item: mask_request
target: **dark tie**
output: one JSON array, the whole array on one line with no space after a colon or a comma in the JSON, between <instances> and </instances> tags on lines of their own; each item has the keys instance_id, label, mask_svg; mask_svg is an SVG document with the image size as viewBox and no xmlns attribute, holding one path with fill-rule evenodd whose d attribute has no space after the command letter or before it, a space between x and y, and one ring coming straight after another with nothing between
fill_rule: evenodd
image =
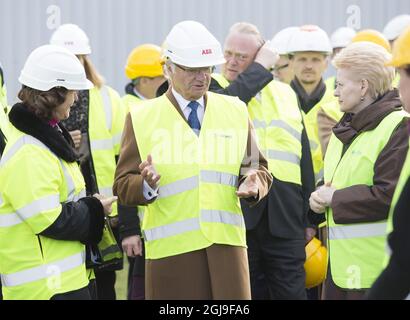
<instances>
[{"instance_id":1,"label":"dark tie","mask_svg":"<svg viewBox=\"0 0 410 320\"><path fill-rule=\"evenodd\" d=\"M188 118L188 123L195 133L199 136L201 125L199 119L198 120L197 110L200 105L199 104L197 101L191 101L188 105L188 106L191 110L191 111Z\"/></svg>"}]
</instances>

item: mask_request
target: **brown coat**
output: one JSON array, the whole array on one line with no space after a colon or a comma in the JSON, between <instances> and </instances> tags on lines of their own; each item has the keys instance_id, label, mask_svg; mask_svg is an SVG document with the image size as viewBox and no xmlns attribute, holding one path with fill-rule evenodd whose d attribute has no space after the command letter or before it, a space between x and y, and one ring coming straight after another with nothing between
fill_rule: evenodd
<instances>
[{"instance_id":1,"label":"brown coat","mask_svg":"<svg viewBox=\"0 0 410 320\"><path fill-rule=\"evenodd\" d=\"M374 165L374 170L373 185L369 187L365 185L356 185L335 191L331 204L334 219L337 224L344 224L379 221L387 218L394 191L409 147L409 140L407 130L407 120L401 123L393 133L389 141L378 157ZM362 132L371 130L377 127L382 120L389 114L395 110L401 109L401 104L397 90L393 90L374 103L355 115L345 114L333 131L337 138L343 142L345 150L352 141Z\"/></svg>"},{"instance_id":2,"label":"brown coat","mask_svg":"<svg viewBox=\"0 0 410 320\"><path fill-rule=\"evenodd\" d=\"M150 203L143 197L143 179L140 173L139 166L142 162L135 137L130 114L128 114L126 120L125 126L122 138L120 155L115 175L115 179L113 189L114 194L118 196L118 202L123 205L128 206L146 205ZM251 164L259 163L259 167L257 171L259 190L259 194L258 199L248 201L253 205L259 202L262 198L266 196L272 183L272 177L267 168L267 161L261 153L254 155L250 150L260 150L256 146L256 137L251 122L249 122L249 130L247 148L247 154L253 155L250 161L244 154L244 159L248 160L241 165L239 184L243 182L246 177L247 172L251 169ZM187 121L170 89L166 95L185 121ZM207 99L205 95L205 109ZM154 198L151 202L155 201Z\"/></svg>"}]
</instances>

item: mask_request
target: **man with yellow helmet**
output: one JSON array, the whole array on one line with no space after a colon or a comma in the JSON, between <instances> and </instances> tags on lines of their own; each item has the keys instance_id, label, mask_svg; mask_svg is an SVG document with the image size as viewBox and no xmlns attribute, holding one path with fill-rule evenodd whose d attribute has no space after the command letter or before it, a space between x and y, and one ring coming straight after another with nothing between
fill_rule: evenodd
<instances>
[{"instance_id":1,"label":"man with yellow helmet","mask_svg":"<svg viewBox=\"0 0 410 320\"><path fill-rule=\"evenodd\" d=\"M151 44L144 44L133 49L128 58L125 68L125 75L132 81L125 87L126 95L122 98L127 111L129 111L130 106L138 104L142 100L155 98L157 90L164 82L165 80L162 67L161 51L161 47Z\"/></svg>"}]
</instances>

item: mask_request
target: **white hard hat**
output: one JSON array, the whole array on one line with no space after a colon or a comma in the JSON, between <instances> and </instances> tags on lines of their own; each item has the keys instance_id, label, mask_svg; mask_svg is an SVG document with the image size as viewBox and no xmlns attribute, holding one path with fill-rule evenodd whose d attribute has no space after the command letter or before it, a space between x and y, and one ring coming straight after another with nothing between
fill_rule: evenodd
<instances>
[{"instance_id":1,"label":"white hard hat","mask_svg":"<svg viewBox=\"0 0 410 320\"><path fill-rule=\"evenodd\" d=\"M277 50L278 54L283 55L289 54L288 53L288 44L291 37L293 33L294 32L300 28L296 27L289 27L280 31L273 37L272 42L272 46Z\"/></svg>"},{"instance_id":2,"label":"white hard hat","mask_svg":"<svg viewBox=\"0 0 410 320\"><path fill-rule=\"evenodd\" d=\"M399 37L402 32L409 26L410 26L410 15L399 15L394 18L388 23L384 29L383 33L388 40L392 41Z\"/></svg>"},{"instance_id":3,"label":"white hard hat","mask_svg":"<svg viewBox=\"0 0 410 320\"><path fill-rule=\"evenodd\" d=\"M89 39L85 32L78 26L74 24L64 24L59 27L53 34L50 40L50 44L55 45L63 46L74 54L77 55L87 55L91 54L91 50L90 43Z\"/></svg>"},{"instance_id":4,"label":"white hard hat","mask_svg":"<svg viewBox=\"0 0 410 320\"><path fill-rule=\"evenodd\" d=\"M333 49L338 48L344 48L350 44L353 38L356 34L356 32L354 29L347 27L341 27L336 30L331 36L331 44Z\"/></svg>"},{"instance_id":5,"label":"white hard hat","mask_svg":"<svg viewBox=\"0 0 410 320\"><path fill-rule=\"evenodd\" d=\"M288 48L288 53L305 52L313 52L332 53L332 49L329 37L325 31L315 25L306 25L301 27L297 30L293 32L292 36L289 41Z\"/></svg>"},{"instance_id":6,"label":"white hard hat","mask_svg":"<svg viewBox=\"0 0 410 320\"><path fill-rule=\"evenodd\" d=\"M85 90L93 88L93 83L88 80L83 66L76 56L63 47L52 45L44 45L34 50L29 56L20 75L19 80L20 83L28 87L42 91L47 91L55 87L63 87L69 90Z\"/></svg>"},{"instance_id":7,"label":"white hard hat","mask_svg":"<svg viewBox=\"0 0 410 320\"><path fill-rule=\"evenodd\" d=\"M180 65L193 68L198 67L207 67L222 64L226 62L219 41L200 23L193 21L184 21L175 25L170 32L167 37L164 44L164 50L163 54L165 58L169 58L173 62Z\"/></svg>"}]
</instances>

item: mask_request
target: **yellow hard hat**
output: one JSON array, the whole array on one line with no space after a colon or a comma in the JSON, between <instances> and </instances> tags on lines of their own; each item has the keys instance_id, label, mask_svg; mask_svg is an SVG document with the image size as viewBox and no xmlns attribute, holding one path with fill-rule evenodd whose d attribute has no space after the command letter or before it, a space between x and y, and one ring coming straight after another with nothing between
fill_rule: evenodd
<instances>
[{"instance_id":1,"label":"yellow hard hat","mask_svg":"<svg viewBox=\"0 0 410 320\"><path fill-rule=\"evenodd\" d=\"M391 53L391 47L389 42L385 37L383 34L376 30L370 29L359 31L356 35L352 40L352 43L359 42L365 42L365 41L374 43L379 45L383 47L390 53Z\"/></svg>"},{"instance_id":2,"label":"yellow hard hat","mask_svg":"<svg viewBox=\"0 0 410 320\"><path fill-rule=\"evenodd\" d=\"M393 52L393 56L392 61L386 64L389 66L400 67L408 65L410 65L410 27L408 27L400 36L396 41L394 47Z\"/></svg>"},{"instance_id":3,"label":"yellow hard hat","mask_svg":"<svg viewBox=\"0 0 410 320\"><path fill-rule=\"evenodd\" d=\"M315 237L305 246L306 260L304 265L306 276L305 284L307 288L311 288L319 285L325 280L327 271L328 259L328 255L327 250L322 244L320 240Z\"/></svg>"},{"instance_id":4,"label":"yellow hard hat","mask_svg":"<svg viewBox=\"0 0 410 320\"><path fill-rule=\"evenodd\" d=\"M132 80L141 77L149 77L151 78L163 75L162 63L161 54L161 48L158 46L150 44L145 44L135 48L131 53L128 58L127 63L125 68L125 72L127 77Z\"/></svg>"}]
</instances>

